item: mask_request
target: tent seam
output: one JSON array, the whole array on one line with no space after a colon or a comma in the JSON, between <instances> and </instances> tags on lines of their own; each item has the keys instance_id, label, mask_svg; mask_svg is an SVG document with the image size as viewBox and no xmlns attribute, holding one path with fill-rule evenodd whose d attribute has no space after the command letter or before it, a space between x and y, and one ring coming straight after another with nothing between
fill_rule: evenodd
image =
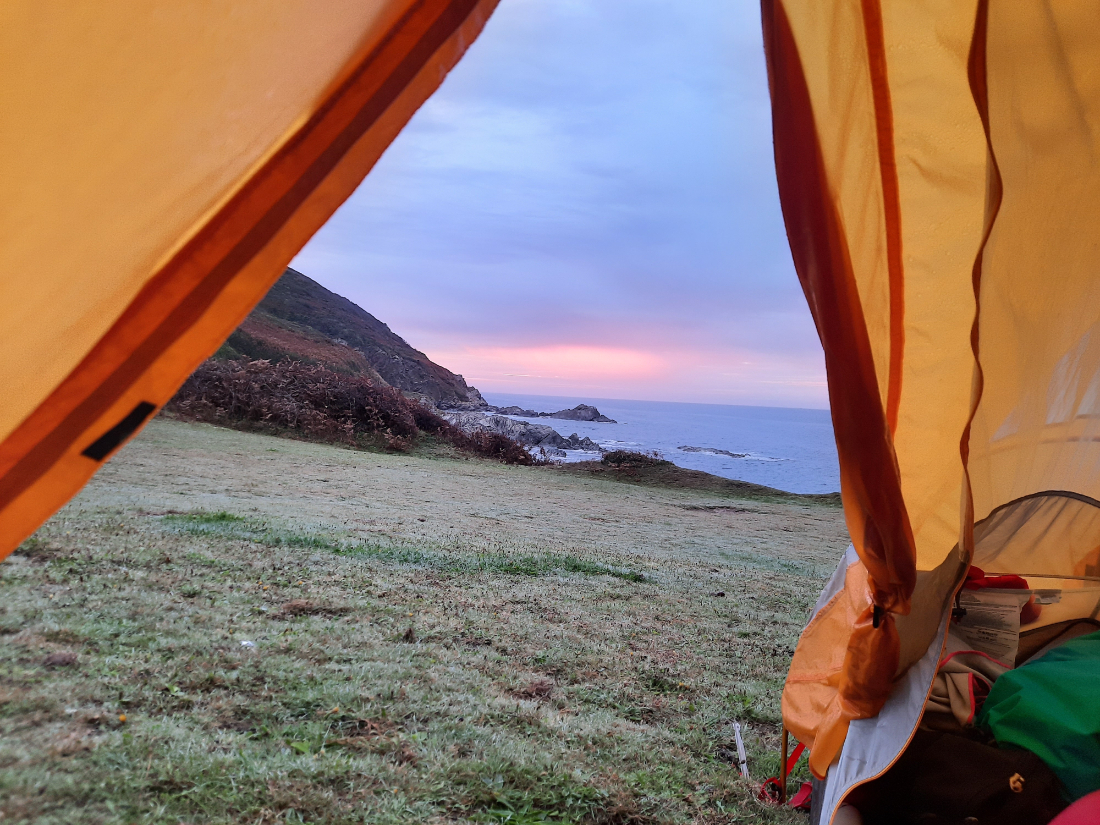
<instances>
[{"instance_id":1,"label":"tent seam","mask_svg":"<svg viewBox=\"0 0 1100 825\"><path fill-rule=\"evenodd\" d=\"M902 387L905 342L904 323L904 269L902 253L900 196L895 147L893 114L885 50L883 17L880 0L862 0L862 15L874 111L887 258L890 342L886 413L891 436L896 432Z\"/></svg>"}]
</instances>

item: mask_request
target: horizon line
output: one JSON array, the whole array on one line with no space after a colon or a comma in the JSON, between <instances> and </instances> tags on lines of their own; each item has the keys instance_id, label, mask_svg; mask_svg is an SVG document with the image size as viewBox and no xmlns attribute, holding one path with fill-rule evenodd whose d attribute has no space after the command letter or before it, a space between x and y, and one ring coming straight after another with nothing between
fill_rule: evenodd
<instances>
[{"instance_id":1,"label":"horizon line","mask_svg":"<svg viewBox=\"0 0 1100 825\"><path fill-rule=\"evenodd\" d=\"M484 397L488 394L503 395L509 395L533 398L555 398L560 399L581 398L580 403L586 403L583 399L587 398L592 401L602 401L636 403L685 404L705 406L720 406L759 409L774 409L797 410L820 412L830 412L830 407L805 407L771 404L737 404L720 402L698 401L685 401L658 399L648 399L638 398L634 399L593 396L583 396L579 394L557 395L545 395L537 393L530 393L488 390L484 391L472 386Z\"/></svg>"}]
</instances>

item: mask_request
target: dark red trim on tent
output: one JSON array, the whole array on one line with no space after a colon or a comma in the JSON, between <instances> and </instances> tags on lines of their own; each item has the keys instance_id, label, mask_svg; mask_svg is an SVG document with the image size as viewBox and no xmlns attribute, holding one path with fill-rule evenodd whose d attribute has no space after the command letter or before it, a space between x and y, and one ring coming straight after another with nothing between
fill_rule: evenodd
<instances>
[{"instance_id":1,"label":"dark red trim on tent","mask_svg":"<svg viewBox=\"0 0 1100 825\"><path fill-rule=\"evenodd\" d=\"M830 186L814 120L810 94L792 30L780 0L762 0L762 14L772 107L774 149L781 204L795 267L816 324L825 355L831 412L840 462L842 499L851 537L867 573L873 603L854 620L841 668L833 706L815 726L810 768L820 778L841 750L851 720L876 716L888 699L900 656L900 642L893 613L908 613L915 580L915 545L901 489L900 475L847 243Z\"/></svg>"},{"instance_id":2,"label":"dark red trim on tent","mask_svg":"<svg viewBox=\"0 0 1100 825\"><path fill-rule=\"evenodd\" d=\"M780 1L764 0L762 8L772 107L776 170L783 212L793 260L824 349L829 388L830 406L841 466L842 495L856 547L871 576L875 603L892 612L907 613L915 579L915 546L901 490L900 475L875 370L871 347L845 236L829 186L815 125L809 92L794 37Z\"/></svg>"}]
</instances>

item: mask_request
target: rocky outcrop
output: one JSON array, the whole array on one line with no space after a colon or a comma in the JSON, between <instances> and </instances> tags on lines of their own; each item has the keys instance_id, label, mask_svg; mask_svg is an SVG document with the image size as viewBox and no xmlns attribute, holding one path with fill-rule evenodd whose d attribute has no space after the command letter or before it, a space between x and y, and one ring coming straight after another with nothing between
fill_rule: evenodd
<instances>
[{"instance_id":1,"label":"rocky outcrop","mask_svg":"<svg viewBox=\"0 0 1100 825\"><path fill-rule=\"evenodd\" d=\"M553 461L554 460L562 460L568 457L566 451L558 448L547 446L540 446L531 449L531 453L537 458Z\"/></svg>"},{"instance_id":2,"label":"rocky outcrop","mask_svg":"<svg viewBox=\"0 0 1100 825\"><path fill-rule=\"evenodd\" d=\"M488 412L492 412L496 409L488 404L477 389L469 386L466 401L444 400L435 405L441 410Z\"/></svg>"},{"instance_id":3,"label":"rocky outcrop","mask_svg":"<svg viewBox=\"0 0 1100 825\"><path fill-rule=\"evenodd\" d=\"M548 454L557 455L551 451L582 450L599 453L606 451L588 437L581 437L575 433L565 437L548 425L516 420L502 415L485 413L441 410L441 416L465 432L485 431L499 433L508 437L533 450L540 448L546 450Z\"/></svg>"},{"instance_id":4,"label":"rocky outcrop","mask_svg":"<svg viewBox=\"0 0 1100 825\"><path fill-rule=\"evenodd\" d=\"M578 434L574 433L566 438L562 438L562 449L582 450L592 452L606 452L605 449L588 437L579 437Z\"/></svg>"},{"instance_id":5,"label":"rocky outcrop","mask_svg":"<svg viewBox=\"0 0 1100 825\"><path fill-rule=\"evenodd\" d=\"M528 447L535 446L557 434L550 426L515 420L504 416L477 412L468 412L441 410L441 415L452 424L467 433L478 431L498 432Z\"/></svg>"}]
</instances>

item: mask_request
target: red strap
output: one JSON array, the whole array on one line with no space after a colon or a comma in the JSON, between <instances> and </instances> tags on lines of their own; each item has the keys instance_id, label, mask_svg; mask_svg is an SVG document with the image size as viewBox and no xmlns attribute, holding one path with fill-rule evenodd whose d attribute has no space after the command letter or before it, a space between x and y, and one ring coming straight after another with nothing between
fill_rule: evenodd
<instances>
[{"instance_id":1,"label":"red strap","mask_svg":"<svg viewBox=\"0 0 1100 825\"><path fill-rule=\"evenodd\" d=\"M789 805L799 810L810 810L811 797L812 793L812 785L808 782L804 782L796 795L790 799Z\"/></svg>"},{"instance_id":2,"label":"red strap","mask_svg":"<svg viewBox=\"0 0 1100 825\"><path fill-rule=\"evenodd\" d=\"M789 775L797 763L800 757L805 749L805 745L800 741L796 747L790 755L787 761L786 772Z\"/></svg>"},{"instance_id":3,"label":"red strap","mask_svg":"<svg viewBox=\"0 0 1100 825\"><path fill-rule=\"evenodd\" d=\"M770 777L761 786L757 794L757 798L762 801L778 804L781 796L781 784L779 779L775 777Z\"/></svg>"},{"instance_id":4,"label":"red strap","mask_svg":"<svg viewBox=\"0 0 1100 825\"><path fill-rule=\"evenodd\" d=\"M779 779L774 776L765 781L758 792L758 799L778 804L781 793L781 784ZM805 749L805 745L801 741L787 759L786 773L789 776ZM800 801L804 792L808 794L808 782L803 787L789 803L795 805L795 799Z\"/></svg>"}]
</instances>

